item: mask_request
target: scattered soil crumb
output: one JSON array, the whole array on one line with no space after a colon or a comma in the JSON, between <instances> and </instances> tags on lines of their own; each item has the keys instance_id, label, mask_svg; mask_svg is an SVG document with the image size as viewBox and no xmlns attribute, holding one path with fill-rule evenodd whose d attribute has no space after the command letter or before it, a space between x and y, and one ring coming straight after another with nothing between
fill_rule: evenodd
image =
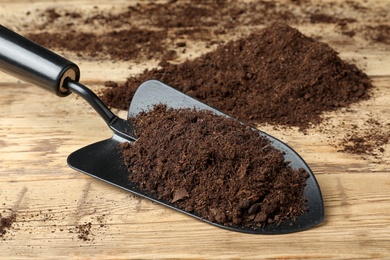
<instances>
[{"instance_id":1,"label":"scattered soil crumb","mask_svg":"<svg viewBox=\"0 0 390 260\"><path fill-rule=\"evenodd\" d=\"M390 143L390 138L389 134L390 128L390 124L384 125L374 119L368 119L364 124L362 128L357 125L353 125L348 133L347 133L339 144L343 148L338 151L348 153L359 155L368 155L376 157L386 152L384 146Z\"/></svg>"},{"instance_id":2,"label":"scattered soil crumb","mask_svg":"<svg viewBox=\"0 0 390 260\"><path fill-rule=\"evenodd\" d=\"M78 225L73 228L69 229L69 233L77 233L77 238L84 241L91 241L90 235L92 235L91 231L92 225L92 223L90 222L86 222L88 223Z\"/></svg>"},{"instance_id":3,"label":"scattered soil crumb","mask_svg":"<svg viewBox=\"0 0 390 260\"><path fill-rule=\"evenodd\" d=\"M16 214L14 213L4 218L0 212L0 238L5 239L4 237L7 232L7 230L9 230L14 222L16 221Z\"/></svg>"}]
</instances>

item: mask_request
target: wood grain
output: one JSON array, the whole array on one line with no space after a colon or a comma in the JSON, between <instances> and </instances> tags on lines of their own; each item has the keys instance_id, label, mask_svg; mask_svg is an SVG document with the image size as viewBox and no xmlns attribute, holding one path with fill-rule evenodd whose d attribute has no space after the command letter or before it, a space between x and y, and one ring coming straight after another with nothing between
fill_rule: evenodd
<instances>
[{"instance_id":1,"label":"wood grain","mask_svg":"<svg viewBox=\"0 0 390 260\"><path fill-rule=\"evenodd\" d=\"M325 203L325 223L306 231L292 234L269 236L234 233L211 226L71 170L66 164L68 154L88 144L110 137L111 133L103 122L83 100L72 95L67 98L57 98L42 90L0 73L0 211L4 216L12 211L17 213L17 220L0 243L0 259L19 259L36 258L43 259L80 258L84 259L209 258L226 258L313 259L386 259L390 258L390 144L383 146L385 151L376 156L351 154L338 152L340 142L355 124L363 131L370 131L370 126L364 123L372 117L380 123L384 131L390 131L390 58L388 46L368 44L365 40L359 38L352 40L334 33L331 24L307 24L298 27L303 33L314 34L320 31L328 43L339 52L342 58L353 62L371 76L376 87L370 100L324 115L327 119L323 125L310 129L306 134L294 129L285 129L267 125L259 125L261 129L291 145L308 163L317 177ZM156 64L147 62L136 66L130 63L82 59L71 53L65 53L81 66L82 82L97 92L101 89L104 81L112 79L120 81ZM27 11L52 7L73 7L91 9L96 1L1 1L0 6L0 18L5 26L20 30ZM76 225L92 223L90 241L84 241L77 238ZM369 1L372 6L390 6L390 1ZM128 1L114 1L117 6L127 6ZM114 111L124 118L126 111ZM200 55L203 50L196 50L192 56Z\"/></svg>"}]
</instances>

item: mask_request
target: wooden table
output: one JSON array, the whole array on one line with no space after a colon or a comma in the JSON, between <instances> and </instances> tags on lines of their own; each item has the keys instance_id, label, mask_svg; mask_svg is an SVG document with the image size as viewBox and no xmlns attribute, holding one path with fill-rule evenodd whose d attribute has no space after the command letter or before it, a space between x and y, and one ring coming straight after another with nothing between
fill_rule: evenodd
<instances>
[{"instance_id":1,"label":"wooden table","mask_svg":"<svg viewBox=\"0 0 390 260\"><path fill-rule=\"evenodd\" d=\"M295 129L286 130L264 125L261 129L286 142L302 155L315 174L321 188L325 205L325 223L304 232L272 236L235 233L214 227L86 176L69 168L66 163L67 156L75 150L91 143L108 138L112 135L104 123L82 99L72 95L67 98L59 98L29 84L21 82L0 72L0 211L4 216L14 211L17 215L16 221L0 243L0 259L48 258L117 259L140 258L264 258L281 259L300 258L323 258L358 259L390 258L390 144L383 145L385 151L377 156L357 155L337 152L337 145L354 123L363 130L370 130L366 123L369 118L374 118L380 122L384 131L390 131L390 50L388 46L369 43L361 38L342 37L333 31L333 25L308 23L297 27L303 32L311 36L321 31L324 40L339 52L342 58L353 62L371 77L375 86L372 99L325 115L330 118L325 125L311 129L305 134ZM130 66L128 62L112 62L105 60L82 59L71 53L64 53L81 67L82 82L96 91L102 88L103 82L111 79L123 82L127 77L155 64L144 64L140 67ZM93 1L10 1L0 2L0 17L3 24L18 31L26 20L20 19L29 11L51 7L88 9L97 4ZM86 241L79 239L76 226L91 222L91 233ZM389 7L390 1L370 1L369 5ZM127 6L128 1L115 1L116 5ZM122 117L126 117L126 111L113 110Z\"/></svg>"}]
</instances>

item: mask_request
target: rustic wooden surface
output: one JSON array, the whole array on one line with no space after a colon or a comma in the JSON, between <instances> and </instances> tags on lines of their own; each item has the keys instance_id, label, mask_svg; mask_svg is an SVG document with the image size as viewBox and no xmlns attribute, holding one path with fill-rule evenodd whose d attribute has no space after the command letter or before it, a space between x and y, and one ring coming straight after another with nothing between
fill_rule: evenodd
<instances>
[{"instance_id":1,"label":"rustic wooden surface","mask_svg":"<svg viewBox=\"0 0 390 260\"><path fill-rule=\"evenodd\" d=\"M390 47L371 45L358 39L351 43L347 38L338 39L326 25L317 24L299 27L303 33L314 33L321 29L330 45L340 52L341 57L354 62L371 76L376 87L372 99L326 115L330 120L321 128L310 129L306 135L296 130L275 129L271 126L261 126L263 130L285 141L300 153L313 170L321 188L325 205L325 223L306 231L292 234L270 236L235 233L217 228L135 196L70 169L66 163L67 156L75 150L91 143L110 137L110 132L102 121L83 100L72 95L67 98L58 98L40 89L0 73L0 210L4 216L12 211L17 213L17 220L0 243L0 259L52 258L113 259L144 258L268 258L275 259L306 258L324 258L357 259L390 258L390 144L384 145L385 152L376 156L361 156L338 152L335 146L350 129L350 124L357 124L363 131L369 127L363 123L370 117L380 121L385 131L390 131ZM103 82L109 79L124 80L129 75L142 69L119 62L83 60L70 53L69 57L79 64L82 72L82 82L98 92ZM77 8L87 8L97 3L93 1L0 1L0 18L3 24L15 29L23 22L19 19L29 10L77 5ZM77 239L76 225L92 222L90 241ZM388 5L390 1L372 1L373 5ZM114 111L124 118L126 111ZM115 1L116 4L127 4L127 1Z\"/></svg>"}]
</instances>

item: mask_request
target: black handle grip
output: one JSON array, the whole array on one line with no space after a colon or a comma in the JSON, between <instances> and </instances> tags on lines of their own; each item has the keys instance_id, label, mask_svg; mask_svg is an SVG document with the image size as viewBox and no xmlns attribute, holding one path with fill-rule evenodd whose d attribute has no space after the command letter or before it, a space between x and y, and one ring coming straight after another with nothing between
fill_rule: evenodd
<instances>
[{"instance_id":1,"label":"black handle grip","mask_svg":"<svg viewBox=\"0 0 390 260\"><path fill-rule=\"evenodd\" d=\"M80 71L77 65L43 47L0 25L0 70L12 75L20 79L34 84L50 91L61 97L66 96L71 93L67 88L63 86L64 79L68 77L75 81L78 81L80 76Z\"/></svg>"}]
</instances>

